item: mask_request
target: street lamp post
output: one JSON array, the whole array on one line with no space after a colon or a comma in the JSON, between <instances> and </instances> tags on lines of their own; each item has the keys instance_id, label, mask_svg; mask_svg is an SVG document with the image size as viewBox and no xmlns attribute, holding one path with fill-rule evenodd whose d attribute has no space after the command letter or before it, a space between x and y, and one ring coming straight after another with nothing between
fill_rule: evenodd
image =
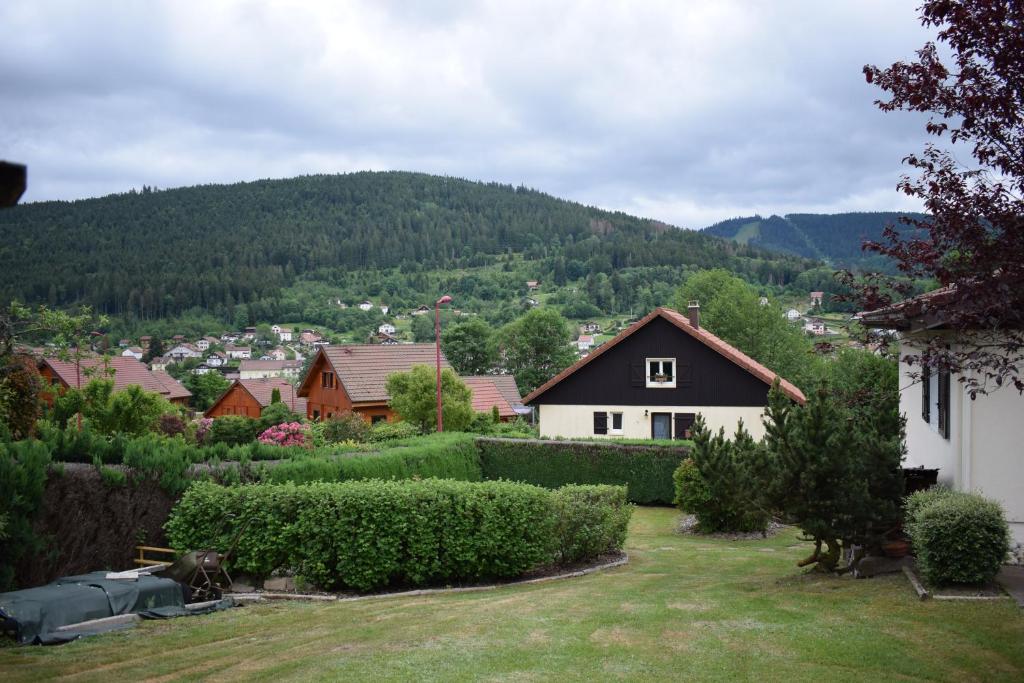
<instances>
[{"instance_id":1,"label":"street lamp post","mask_svg":"<svg viewBox=\"0 0 1024 683\"><path fill-rule=\"evenodd\" d=\"M435 304L435 334L436 356L436 410L437 432L443 431L442 405L441 391L440 334L440 315L439 317L440 306L451 302L452 298L447 295L443 295Z\"/></svg>"}]
</instances>

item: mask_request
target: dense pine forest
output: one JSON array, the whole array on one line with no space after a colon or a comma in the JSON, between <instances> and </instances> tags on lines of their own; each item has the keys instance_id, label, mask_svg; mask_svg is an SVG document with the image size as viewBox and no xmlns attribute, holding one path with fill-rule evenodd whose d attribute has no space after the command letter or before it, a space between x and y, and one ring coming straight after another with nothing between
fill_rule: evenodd
<instances>
[{"instance_id":1,"label":"dense pine forest","mask_svg":"<svg viewBox=\"0 0 1024 683\"><path fill-rule=\"evenodd\" d=\"M509 317L523 294L524 277L566 288L552 301L584 315L592 311L613 312L659 304L689 271L722 266L753 283L784 288L815 267L816 253L780 254L616 212L607 212L520 187L404 172L362 172L165 190L152 189L72 202L40 202L0 212L0 299L61 306L84 304L121 319L144 321L185 315L234 323L283 318L340 326L341 306L370 297L400 309L430 302L438 291L453 291L466 309L475 306L497 317Z\"/></svg>"},{"instance_id":2,"label":"dense pine forest","mask_svg":"<svg viewBox=\"0 0 1024 683\"><path fill-rule=\"evenodd\" d=\"M881 241L883 231L888 224L902 228L898 221L901 214L923 219L923 214L902 214L894 212L819 214L790 214L783 216L773 215L767 218L760 216L730 219L706 228L703 232L747 245L760 247L774 251L824 261L833 266L866 270L892 271L894 266L885 258L862 250L864 240Z\"/></svg>"}]
</instances>

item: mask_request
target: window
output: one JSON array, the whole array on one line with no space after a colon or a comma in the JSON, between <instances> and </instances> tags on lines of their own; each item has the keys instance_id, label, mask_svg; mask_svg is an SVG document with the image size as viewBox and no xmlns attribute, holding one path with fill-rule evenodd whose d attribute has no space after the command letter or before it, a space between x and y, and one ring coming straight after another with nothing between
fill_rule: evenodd
<instances>
[{"instance_id":1,"label":"window","mask_svg":"<svg viewBox=\"0 0 1024 683\"><path fill-rule=\"evenodd\" d=\"M381 422L387 422L387 415L372 415L371 418L371 425L377 424Z\"/></svg>"},{"instance_id":2,"label":"window","mask_svg":"<svg viewBox=\"0 0 1024 683\"><path fill-rule=\"evenodd\" d=\"M646 376L646 386L649 388L675 388L676 384L675 365L675 359L665 358L648 358L646 362L647 373Z\"/></svg>"},{"instance_id":3,"label":"window","mask_svg":"<svg viewBox=\"0 0 1024 683\"><path fill-rule=\"evenodd\" d=\"M320 416L320 411L318 410L313 410L312 413L312 419L315 420L319 420Z\"/></svg>"},{"instance_id":4,"label":"window","mask_svg":"<svg viewBox=\"0 0 1024 683\"><path fill-rule=\"evenodd\" d=\"M602 412L593 412L594 428L594 435L604 435L608 434L608 414L602 411Z\"/></svg>"},{"instance_id":5,"label":"window","mask_svg":"<svg viewBox=\"0 0 1024 683\"><path fill-rule=\"evenodd\" d=\"M623 434L623 413L619 412L611 412L611 424L608 434L620 435Z\"/></svg>"},{"instance_id":6,"label":"window","mask_svg":"<svg viewBox=\"0 0 1024 683\"><path fill-rule=\"evenodd\" d=\"M334 388L335 384L335 377L333 372L321 372L321 384L322 388Z\"/></svg>"},{"instance_id":7,"label":"window","mask_svg":"<svg viewBox=\"0 0 1024 683\"><path fill-rule=\"evenodd\" d=\"M676 413L674 416L674 438L678 440L692 438L691 428L695 420L695 413Z\"/></svg>"}]
</instances>

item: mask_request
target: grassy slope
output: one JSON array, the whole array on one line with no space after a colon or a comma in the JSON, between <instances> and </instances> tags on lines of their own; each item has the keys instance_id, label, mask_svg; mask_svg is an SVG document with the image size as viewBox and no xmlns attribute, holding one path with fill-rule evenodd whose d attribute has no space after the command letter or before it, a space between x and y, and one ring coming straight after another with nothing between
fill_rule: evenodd
<instances>
[{"instance_id":1,"label":"grassy slope","mask_svg":"<svg viewBox=\"0 0 1024 683\"><path fill-rule=\"evenodd\" d=\"M865 581L800 575L792 562L807 550L790 531L768 541L734 542L681 537L672 531L679 515L670 509L641 508L635 514L628 543L631 563L623 568L578 579L478 593L403 598L332 605L285 603L248 607L210 616L146 623L137 629L52 648L0 649L0 679L32 681L67 675L79 680L193 679L200 676L220 680L603 680L616 678L634 680L1020 680L1024 675L1024 617L1009 600L992 603L919 602L901 575Z\"/></svg>"}]
</instances>

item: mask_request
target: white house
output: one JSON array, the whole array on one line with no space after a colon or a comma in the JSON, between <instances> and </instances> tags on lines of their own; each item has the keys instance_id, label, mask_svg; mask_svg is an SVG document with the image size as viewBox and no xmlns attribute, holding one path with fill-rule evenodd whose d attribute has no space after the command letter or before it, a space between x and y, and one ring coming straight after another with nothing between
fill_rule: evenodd
<instances>
[{"instance_id":1,"label":"white house","mask_svg":"<svg viewBox=\"0 0 1024 683\"><path fill-rule=\"evenodd\" d=\"M370 311L374 306L372 302L366 300L357 305L359 309L365 311Z\"/></svg>"},{"instance_id":2,"label":"white house","mask_svg":"<svg viewBox=\"0 0 1024 683\"><path fill-rule=\"evenodd\" d=\"M132 346L125 349L121 354L122 356L127 357L132 357L137 360L141 360L143 355L143 351L141 347Z\"/></svg>"},{"instance_id":3,"label":"white house","mask_svg":"<svg viewBox=\"0 0 1024 683\"><path fill-rule=\"evenodd\" d=\"M590 350L594 343L594 338L590 335L580 335L576 341L576 344L578 351L582 352Z\"/></svg>"},{"instance_id":4,"label":"white house","mask_svg":"<svg viewBox=\"0 0 1024 683\"><path fill-rule=\"evenodd\" d=\"M273 360L283 361L287 359L287 352L282 347L276 347L266 354Z\"/></svg>"},{"instance_id":5,"label":"white house","mask_svg":"<svg viewBox=\"0 0 1024 683\"><path fill-rule=\"evenodd\" d=\"M214 352L207 357L204 362L207 366L215 368L224 366L227 361L226 355L219 352Z\"/></svg>"},{"instance_id":6,"label":"white house","mask_svg":"<svg viewBox=\"0 0 1024 683\"><path fill-rule=\"evenodd\" d=\"M714 432L722 427L731 434L741 419L755 440L764 436L762 417L771 385L778 375L699 326L699 306L693 304L685 316L671 309L658 308L539 387L522 401L537 408L541 437L589 438L604 436L645 439L685 439L698 412ZM780 389L795 402L806 402L799 389L780 377Z\"/></svg>"},{"instance_id":7,"label":"white house","mask_svg":"<svg viewBox=\"0 0 1024 683\"><path fill-rule=\"evenodd\" d=\"M293 330L282 329L282 331L278 333L278 337L280 342L291 342L293 339Z\"/></svg>"},{"instance_id":8,"label":"white house","mask_svg":"<svg viewBox=\"0 0 1024 683\"><path fill-rule=\"evenodd\" d=\"M920 366L911 366L900 360L900 407L906 418L906 468L921 467L938 470L938 481L959 490L978 492L1001 503L1008 519L1014 544L1024 544L1024 397L1011 386L1004 386L971 399L956 376L944 371L922 371ZM923 310L921 303L933 297L948 295L949 289L923 295L881 310L862 313L858 316L866 326L900 330L902 336L899 344L900 358L915 354L935 335L946 337L954 351L958 342L935 318L935 312Z\"/></svg>"},{"instance_id":9,"label":"white house","mask_svg":"<svg viewBox=\"0 0 1024 683\"><path fill-rule=\"evenodd\" d=\"M826 327L823 321L819 320L809 320L804 326L805 332L817 336L825 335L827 331Z\"/></svg>"},{"instance_id":10,"label":"white house","mask_svg":"<svg viewBox=\"0 0 1024 683\"><path fill-rule=\"evenodd\" d=\"M390 323L382 323L378 328L378 333L382 334L391 335L395 335L396 329L394 325Z\"/></svg>"},{"instance_id":11,"label":"white house","mask_svg":"<svg viewBox=\"0 0 1024 683\"><path fill-rule=\"evenodd\" d=\"M248 346L237 346L229 344L225 346L225 352L230 359L251 359L251 348Z\"/></svg>"},{"instance_id":12,"label":"white house","mask_svg":"<svg viewBox=\"0 0 1024 683\"><path fill-rule=\"evenodd\" d=\"M168 351L166 355L178 360L182 360L188 358L198 358L202 357L202 354L196 346L188 343L178 344Z\"/></svg>"},{"instance_id":13,"label":"white house","mask_svg":"<svg viewBox=\"0 0 1024 683\"><path fill-rule=\"evenodd\" d=\"M205 338L201 338L194 343L194 346L201 352L205 352L209 349L211 344L209 340Z\"/></svg>"},{"instance_id":14,"label":"white house","mask_svg":"<svg viewBox=\"0 0 1024 683\"><path fill-rule=\"evenodd\" d=\"M297 378L302 367L302 361L274 360L243 360L239 366L239 379L256 379L280 377L290 379Z\"/></svg>"},{"instance_id":15,"label":"white house","mask_svg":"<svg viewBox=\"0 0 1024 683\"><path fill-rule=\"evenodd\" d=\"M383 305L383 304L379 306L380 310L383 315L388 315L390 308L388 305Z\"/></svg>"},{"instance_id":16,"label":"white house","mask_svg":"<svg viewBox=\"0 0 1024 683\"><path fill-rule=\"evenodd\" d=\"M794 322L800 319L801 315L799 311L791 307L786 313L787 321Z\"/></svg>"},{"instance_id":17,"label":"white house","mask_svg":"<svg viewBox=\"0 0 1024 683\"><path fill-rule=\"evenodd\" d=\"M425 305L421 305L415 309L410 312L410 315L415 316L425 315L431 312L431 309Z\"/></svg>"}]
</instances>

